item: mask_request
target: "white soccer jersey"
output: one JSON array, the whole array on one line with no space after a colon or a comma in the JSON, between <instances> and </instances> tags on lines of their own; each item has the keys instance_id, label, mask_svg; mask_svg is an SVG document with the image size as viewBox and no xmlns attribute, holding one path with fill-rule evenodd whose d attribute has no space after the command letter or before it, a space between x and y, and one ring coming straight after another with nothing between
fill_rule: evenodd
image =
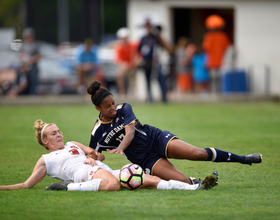
<instances>
[{"instance_id":1,"label":"white soccer jersey","mask_svg":"<svg viewBox=\"0 0 280 220\"><path fill-rule=\"evenodd\" d=\"M91 165L82 163L86 160L86 156L83 150L82 150L76 145L70 142L67 142L62 150L58 150L47 154L41 155L44 157L47 170L47 174L48 176L62 180L72 180L75 182L82 182L90 180L94 174L97 170L99 168L105 169L113 174L113 175L117 173L108 166L100 161L96 161L99 165L92 167Z\"/></svg>"}]
</instances>

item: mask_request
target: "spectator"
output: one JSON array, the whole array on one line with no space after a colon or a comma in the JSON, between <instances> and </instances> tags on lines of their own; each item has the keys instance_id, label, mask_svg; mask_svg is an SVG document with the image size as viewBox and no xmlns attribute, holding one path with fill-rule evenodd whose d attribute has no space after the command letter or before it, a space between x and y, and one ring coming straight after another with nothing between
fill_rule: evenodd
<instances>
[{"instance_id":1,"label":"spectator","mask_svg":"<svg viewBox=\"0 0 280 220\"><path fill-rule=\"evenodd\" d=\"M2 95L6 95L10 89L12 84L16 81L17 76L15 69L10 67L10 68L0 70L0 96Z\"/></svg>"},{"instance_id":2,"label":"spectator","mask_svg":"<svg viewBox=\"0 0 280 220\"><path fill-rule=\"evenodd\" d=\"M200 45L196 47L196 50L194 54L192 59L193 73L193 77L195 84L195 92L198 93L207 94L209 91L209 76L208 71L206 67L206 55L204 51L202 49Z\"/></svg>"},{"instance_id":3,"label":"spectator","mask_svg":"<svg viewBox=\"0 0 280 220\"><path fill-rule=\"evenodd\" d=\"M205 24L206 28L209 30L204 36L202 45L203 49L207 54L208 58L207 65L208 70L209 68L210 77L211 91L216 93L220 91L220 78L221 72L220 70L222 62L225 52L227 49L231 44L231 43L227 34L221 29L225 27L225 23L224 19L217 15L211 15L206 19Z\"/></svg>"},{"instance_id":4,"label":"spectator","mask_svg":"<svg viewBox=\"0 0 280 220\"><path fill-rule=\"evenodd\" d=\"M86 90L87 83L88 79L90 81L95 80L98 69L97 46L93 44L92 40L88 38L88 39L85 40L83 45L78 46L77 51L75 63L75 71L76 69L78 74L77 93L80 94L84 94Z\"/></svg>"},{"instance_id":5,"label":"spectator","mask_svg":"<svg viewBox=\"0 0 280 220\"><path fill-rule=\"evenodd\" d=\"M29 83L27 75L28 73L27 66L23 63L17 68L11 67L8 69L4 71L4 75L0 73L0 95L6 95L11 98L15 97L19 95L28 95L29 93Z\"/></svg>"},{"instance_id":6,"label":"spectator","mask_svg":"<svg viewBox=\"0 0 280 220\"><path fill-rule=\"evenodd\" d=\"M135 43L130 42L128 38L129 36L129 29L127 28L120 28L117 32L117 36L120 41L116 46L115 48L116 56L116 62L118 66L116 84L117 82L118 92L120 96L122 96L126 95L127 91L126 90L125 81L127 76L129 79L129 87L133 95L133 89L135 86L135 71L139 61L139 58L136 51L138 45Z\"/></svg>"},{"instance_id":7,"label":"spectator","mask_svg":"<svg viewBox=\"0 0 280 220\"><path fill-rule=\"evenodd\" d=\"M7 94L8 96L13 97L20 95L26 95L29 93L30 85L28 78L28 71L27 67L23 62L16 70L16 78L15 82L11 84L11 87Z\"/></svg>"},{"instance_id":8,"label":"spectator","mask_svg":"<svg viewBox=\"0 0 280 220\"><path fill-rule=\"evenodd\" d=\"M167 89L165 83L164 77L161 70L161 65L159 61L159 54L157 54L157 51L158 47L163 47L170 54L174 53L173 52L173 48L165 42L161 36L161 27L159 26L156 28L153 27L149 20L146 20L145 25L145 26L147 30L147 34L141 39L140 44L138 48L139 53L142 55L143 59L143 67L144 67L147 84L148 94L148 102L153 102L153 100L151 92L151 76L153 71L155 71L157 75L157 78L161 87L162 99L163 102L167 102L167 95L166 97Z\"/></svg>"},{"instance_id":9,"label":"spectator","mask_svg":"<svg viewBox=\"0 0 280 220\"><path fill-rule=\"evenodd\" d=\"M189 42L189 39L186 37L180 37L178 40L175 53L176 59L177 85L178 88L180 92L191 92L193 87L192 82L193 81L192 76L191 60L194 52L195 50L195 45Z\"/></svg>"},{"instance_id":10,"label":"spectator","mask_svg":"<svg viewBox=\"0 0 280 220\"><path fill-rule=\"evenodd\" d=\"M27 77L29 85L29 89L28 94L35 95L38 93L38 78L39 72L38 63L41 58L39 43L35 40L35 33L34 29L29 27L24 30L23 35L23 40L24 38L23 44L20 50L20 60L24 66L27 72Z\"/></svg>"}]
</instances>

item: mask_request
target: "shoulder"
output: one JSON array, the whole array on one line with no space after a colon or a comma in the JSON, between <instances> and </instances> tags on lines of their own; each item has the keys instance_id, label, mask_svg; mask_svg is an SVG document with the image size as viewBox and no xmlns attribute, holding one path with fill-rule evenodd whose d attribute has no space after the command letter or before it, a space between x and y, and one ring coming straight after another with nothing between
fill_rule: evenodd
<instances>
[{"instance_id":1,"label":"shoulder","mask_svg":"<svg viewBox=\"0 0 280 220\"><path fill-rule=\"evenodd\" d=\"M81 144L75 141L70 141L66 143L65 146L65 147L70 145L74 145L72 144L79 146L77 145Z\"/></svg>"},{"instance_id":2,"label":"shoulder","mask_svg":"<svg viewBox=\"0 0 280 220\"><path fill-rule=\"evenodd\" d=\"M134 119L135 117L132 107L129 103L123 103L121 107L120 105L121 110L120 108L119 112L120 114L119 115L127 119L127 120Z\"/></svg>"},{"instance_id":3,"label":"shoulder","mask_svg":"<svg viewBox=\"0 0 280 220\"><path fill-rule=\"evenodd\" d=\"M78 142L74 141L69 141L71 142L67 142L72 145L73 148L73 144L75 147L78 147L83 150L83 147L86 147L84 145Z\"/></svg>"},{"instance_id":4,"label":"shoulder","mask_svg":"<svg viewBox=\"0 0 280 220\"><path fill-rule=\"evenodd\" d=\"M143 36L140 41L142 43L146 43L150 38L150 36Z\"/></svg>"},{"instance_id":5,"label":"shoulder","mask_svg":"<svg viewBox=\"0 0 280 220\"><path fill-rule=\"evenodd\" d=\"M94 125L91 133L93 137L96 133L97 132L99 132L101 127L102 127L103 124L102 123L99 119L99 117Z\"/></svg>"},{"instance_id":6,"label":"shoulder","mask_svg":"<svg viewBox=\"0 0 280 220\"><path fill-rule=\"evenodd\" d=\"M41 159L40 157L35 166L42 166L43 164L43 167L46 163L45 162L45 157L47 154L43 155L42 154Z\"/></svg>"},{"instance_id":7,"label":"shoulder","mask_svg":"<svg viewBox=\"0 0 280 220\"><path fill-rule=\"evenodd\" d=\"M73 141L68 141L70 142L66 142L66 145L65 143L64 148L67 148L74 144L75 146L75 142Z\"/></svg>"},{"instance_id":8,"label":"shoulder","mask_svg":"<svg viewBox=\"0 0 280 220\"><path fill-rule=\"evenodd\" d=\"M120 109L124 108L122 107L127 103L120 103L116 105L117 110Z\"/></svg>"},{"instance_id":9,"label":"shoulder","mask_svg":"<svg viewBox=\"0 0 280 220\"><path fill-rule=\"evenodd\" d=\"M120 103L122 104L117 104L117 108L116 106L117 110L123 109L127 110L125 109L132 109L132 106L128 103Z\"/></svg>"},{"instance_id":10,"label":"shoulder","mask_svg":"<svg viewBox=\"0 0 280 220\"><path fill-rule=\"evenodd\" d=\"M42 155L39 159L37 163L42 163L43 162L44 164L45 160L44 155Z\"/></svg>"}]
</instances>

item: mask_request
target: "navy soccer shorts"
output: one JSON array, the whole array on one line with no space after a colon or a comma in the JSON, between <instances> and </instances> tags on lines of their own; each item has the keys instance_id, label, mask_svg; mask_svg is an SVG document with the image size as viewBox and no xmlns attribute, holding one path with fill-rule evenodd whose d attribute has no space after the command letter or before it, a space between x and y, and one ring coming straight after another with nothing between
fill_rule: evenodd
<instances>
[{"instance_id":1,"label":"navy soccer shorts","mask_svg":"<svg viewBox=\"0 0 280 220\"><path fill-rule=\"evenodd\" d=\"M159 133L156 138L157 138L156 145L152 147L150 152L142 166L142 167L147 175L148 174L153 175L153 169L156 163L162 158L167 158L167 147L170 141L177 137L173 134L168 131L163 131Z\"/></svg>"}]
</instances>

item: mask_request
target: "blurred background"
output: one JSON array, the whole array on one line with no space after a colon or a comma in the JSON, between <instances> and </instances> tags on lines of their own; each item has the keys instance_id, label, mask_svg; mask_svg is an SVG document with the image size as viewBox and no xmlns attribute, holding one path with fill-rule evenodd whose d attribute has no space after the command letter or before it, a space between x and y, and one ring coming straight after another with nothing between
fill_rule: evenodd
<instances>
[{"instance_id":1,"label":"blurred background","mask_svg":"<svg viewBox=\"0 0 280 220\"><path fill-rule=\"evenodd\" d=\"M98 80L118 97L150 102L157 101L167 101L192 96L207 99L213 95L220 96L227 95L280 96L280 27L278 23L280 19L280 1L276 0L226 0L222 1L216 0L95 0L50 0L46 2L31 0L0 0L0 96L11 97L16 97L20 95L54 95L71 94L84 95L86 86L93 80ZM152 63L153 67L149 76L147 76L145 54L146 47L143 38L148 34L147 21L152 25L152 33L156 38L153 48ZM91 70L84 70L80 65L86 58L80 54L85 53L87 45L93 57ZM218 65L211 66L212 53L222 53ZM211 44L218 32L225 34L226 40L219 38L216 44ZM24 38L31 34L36 42L33 46ZM219 20L209 20L212 15L218 16ZM136 46L127 48L124 41ZM38 57L32 61L26 61L34 55ZM30 88L34 84L36 88L32 93ZM121 28L126 28L126 32L118 32ZM130 58L123 58L123 54L129 54ZM37 73L37 81L33 82ZM36 71L32 72L35 67Z\"/></svg>"}]
</instances>

